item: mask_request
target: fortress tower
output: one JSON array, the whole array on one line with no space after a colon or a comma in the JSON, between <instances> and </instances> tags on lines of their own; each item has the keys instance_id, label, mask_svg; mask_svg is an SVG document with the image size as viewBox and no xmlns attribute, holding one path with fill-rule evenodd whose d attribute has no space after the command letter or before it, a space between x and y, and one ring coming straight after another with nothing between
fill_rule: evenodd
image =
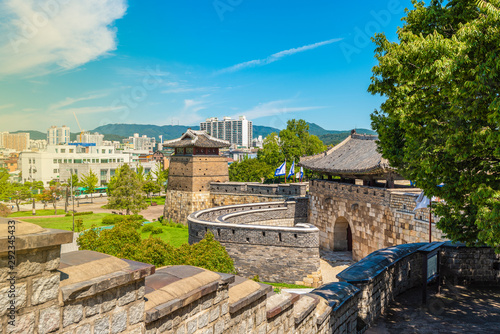
<instances>
[{"instance_id":1,"label":"fortress tower","mask_svg":"<svg viewBox=\"0 0 500 334\"><path fill-rule=\"evenodd\" d=\"M215 138L209 135L204 131L196 131L189 129L180 138L173 140L164 142L162 146L174 148L176 152L171 156L170 163L169 175L164 212L164 218L171 219L176 222L185 223L188 215L193 212L211 207L210 202L210 182L229 182L227 158L219 156L219 149L230 146L229 142Z\"/></svg>"}]
</instances>

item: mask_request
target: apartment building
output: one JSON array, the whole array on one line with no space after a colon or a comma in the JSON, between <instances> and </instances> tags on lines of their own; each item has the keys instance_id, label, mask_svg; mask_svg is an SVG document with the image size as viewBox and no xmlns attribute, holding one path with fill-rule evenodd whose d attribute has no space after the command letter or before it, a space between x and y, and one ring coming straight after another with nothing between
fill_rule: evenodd
<instances>
[{"instance_id":1,"label":"apartment building","mask_svg":"<svg viewBox=\"0 0 500 334\"><path fill-rule=\"evenodd\" d=\"M30 145L30 133L16 133L2 132L0 135L0 146L7 149L11 149L20 152L24 150L27 150Z\"/></svg>"},{"instance_id":2,"label":"apartment building","mask_svg":"<svg viewBox=\"0 0 500 334\"><path fill-rule=\"evenodd\" d=\"M70 142L70 128L64 125L62 127L52 126L47 130L47 137L48 145L55 145L66 144Z\"/></svg>"},{"instance_id":3,"label":"apartment building","mask_svg":"<svg viewBox=\"0 0 500 334\"><path fill-rule=\"evenodd\" d=\"M223 117L222 121L215 117L206 119L206 121L200 123L200 129L205 131L210 135L216 138L228 141L234 146L245 147L247 148L252 146L253 132L252 121L247 120L245 116L240 116L237 120L230 117Z\"/></svg>"}]
</instances>

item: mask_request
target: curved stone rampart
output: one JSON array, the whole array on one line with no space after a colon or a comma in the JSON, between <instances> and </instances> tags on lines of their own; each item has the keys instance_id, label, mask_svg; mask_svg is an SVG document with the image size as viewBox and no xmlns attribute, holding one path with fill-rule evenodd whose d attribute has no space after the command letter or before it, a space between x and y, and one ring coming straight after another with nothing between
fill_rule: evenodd
<instances>
[{"instance_id":1,"label":"curved stone rampart","mask_svg":"<svg viewBox=\"0 0 500 334\"><path fill-rule=\"evenodd\" d=\"M245 204L219 207L198 211L188 216L189 230L189 244L199 242L209 231L225 247L235 263L235 268L241 275L249 277L257 275L263 280L267 281L292 283L302 280L308 275L319 271L319 231L315 226L305 223L307 219L307 198L296 198L291 200L280 202Z\"/></svg>"}]
</instances>

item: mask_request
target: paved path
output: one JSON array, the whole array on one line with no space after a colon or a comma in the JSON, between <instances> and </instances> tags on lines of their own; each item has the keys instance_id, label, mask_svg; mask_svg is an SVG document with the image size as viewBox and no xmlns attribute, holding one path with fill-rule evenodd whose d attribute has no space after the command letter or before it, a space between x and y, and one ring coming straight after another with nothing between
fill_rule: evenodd
<instances>
[{"instance_id":1,"label":"paved path","mask_svg":"<svg viewBox=\"0 0 500 334\"><path fill-rule=\"evenodd\" d=\"M367 334L391 334L414 333L419 334L450 333L465 333L469 334L490 333L500 333L500 287L476 287L450 286L441 288L441 294L433 293L428 299L427 305L421 305L421 288L411 289L400 295L390 305L389 309L384 316L380 317L371 328L366 331Z\"/></svg>"},{"instance_id":2,"label":"paved path","mask_svg":"<svg viewBox=\"0 0 500 334\"><path fill-rule=\"evenodd\" d=\"M352 264L356 262L352 260L352 252L351 252L321 250L320 251L320 267L324 284L332 282L338 282L336 275L345 269Z\"/></svg>"}]
</instances>

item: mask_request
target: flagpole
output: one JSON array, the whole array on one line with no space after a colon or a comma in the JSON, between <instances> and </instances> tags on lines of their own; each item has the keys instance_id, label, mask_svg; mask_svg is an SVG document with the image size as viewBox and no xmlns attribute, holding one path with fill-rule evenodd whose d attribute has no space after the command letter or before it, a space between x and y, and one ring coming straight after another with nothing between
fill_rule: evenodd
<instances>
[{"instance_id":1,"label":"flagpole","mask_svg":"<svg viewBox=\"0 0 500 334\"><path fill-rule=\"evenodd\" d=\"M431 235L432 227L432 218L431 214L432 210L432 197L429 201L429 243L433 242L432 241L432 233Z\"/></svg>"}]
</instances>

